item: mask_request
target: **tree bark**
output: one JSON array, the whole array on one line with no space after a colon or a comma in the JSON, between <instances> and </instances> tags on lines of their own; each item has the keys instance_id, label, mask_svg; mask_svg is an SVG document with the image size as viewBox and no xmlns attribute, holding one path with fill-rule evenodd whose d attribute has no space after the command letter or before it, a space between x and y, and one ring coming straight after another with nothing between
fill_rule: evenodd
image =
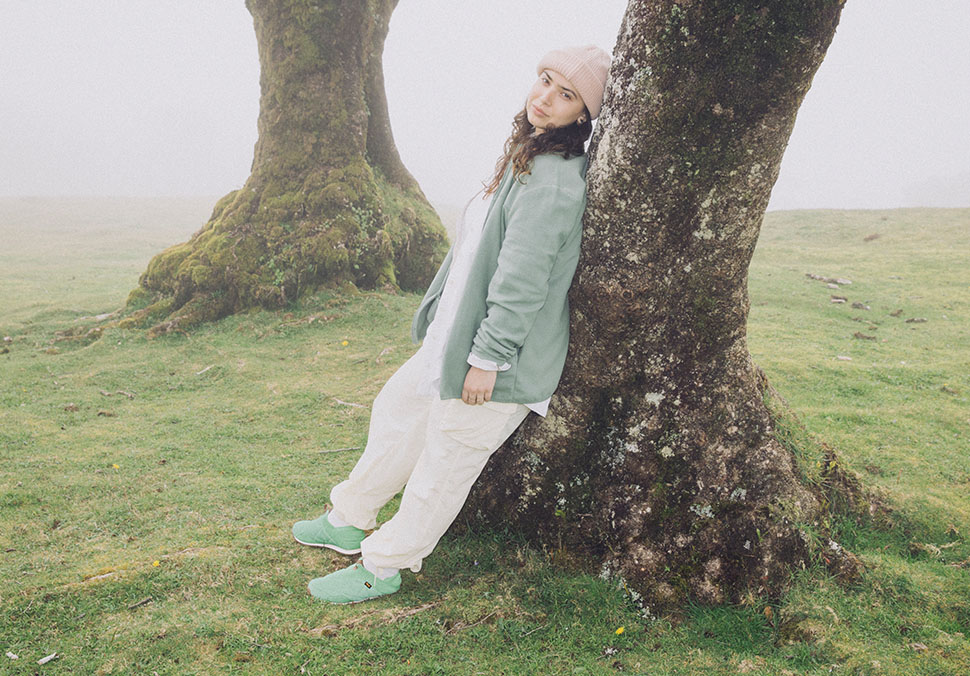
<instances>
[{"instance_id":1,"label":"tree bark","mask_svg":"<svg viewBox=\"0 0 970 676\"><path fill-rule=\"evenodd\" d=\"M805 478L791 451L779 443L765 399L765 381L746 350L747 270L796 112L833 36L843 3L836 0L631 0L615 50L602 115L592 141L582 254L571 294L571 344L565 371L547 417L532 416L514 437L494 455L466 504L465 517L518 528L543 545L595 559L604 575L615 576L653 608L673 607L690 598L707 604L778 595L793 571L820 554L842 566L851 556L827 541L827 500L821 488Z\"/></svg>"},{"instance_id":2,"label":"tree bark","mask_svg":"<svg viewBox=\"0 0 970 676\"><path fill-rule=\"evenodd\" d=\"M446 249L444 231L436 214L399 158L389 126L381 57L389 20L397 0L247 0L247 7L253 16L261 66L259 132L250 176L244 187L219 200L208 223L188 241L160 253L150 263L128 303L133 308L151 303L129 318L130 322L165 319L153 329L157 334L254 306L279 307L322 283L352 282L367 288L389 284L416 291L427 286Z\"/></svg>"}]
</instances>

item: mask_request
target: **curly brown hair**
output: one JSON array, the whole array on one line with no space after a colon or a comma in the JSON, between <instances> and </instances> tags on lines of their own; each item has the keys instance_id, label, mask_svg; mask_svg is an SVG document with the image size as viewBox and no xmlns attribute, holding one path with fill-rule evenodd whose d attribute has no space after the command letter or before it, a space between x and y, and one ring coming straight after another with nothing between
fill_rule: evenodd
<instances>
[{"instance_id":1,"label":"curly brown hair","mask_svg":"<svg viewBox=\"0 0 970 676\"><path fill-rule=\"evenodd\" d=\"M585 141L589 138L592 130L591 115L584 106L583 122L576 122L563 127L546 127L544 133L535 134L535 127L529 122L525 106L514 118L512 133L506 141L503 154L496 163L494 176L485 187L485 194L489 195L495 192L510 163L513 168L513 178L530 172L532 159L538 155L548 153L559 153L566 159L583 154Z\"/></svg>"}]
</instances>

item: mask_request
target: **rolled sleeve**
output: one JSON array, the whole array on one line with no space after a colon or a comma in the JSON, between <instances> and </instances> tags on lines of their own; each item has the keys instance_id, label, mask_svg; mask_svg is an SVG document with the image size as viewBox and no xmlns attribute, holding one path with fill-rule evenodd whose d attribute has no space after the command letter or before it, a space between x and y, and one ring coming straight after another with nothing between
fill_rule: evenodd
<instances>
[{"instance_id":1,"label":"rolled sleeve","mask_svg":"<svg viewBox=\"0 0 970 676\"><path fill-rule=\"evenodd\" d=\"M507 362L499 366L496 362L489 360L480 358L471 353L470 352L466 360L469 365L486 371L493 371L500 372L505 371L511 368L511 364Z\"/></svg>"}]
</instances>

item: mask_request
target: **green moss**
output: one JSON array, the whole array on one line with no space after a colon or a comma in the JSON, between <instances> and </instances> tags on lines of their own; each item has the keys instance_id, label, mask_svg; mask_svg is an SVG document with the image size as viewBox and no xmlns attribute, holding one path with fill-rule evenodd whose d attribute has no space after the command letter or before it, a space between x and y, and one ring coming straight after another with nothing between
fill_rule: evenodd
<instances>
[{"instance_id":1,"label":"green moss","mask_svg":"<svg viewBox=\"0 0 970 676\"><path fill-rule=\"evenodd\" d=\"M149 304L153 298L153 294L143 287L139 285L130 292L126 300L126 308L130 311L135 311L143 308Z\"/></svg>"},{"instance_id":2,"label":"green moss","mask_svg":"<svg viewBox=\"0 0 970 676\"><path fill-rule=\"evenodd\" d=\"M219 199L213 209L213 210L208 222L212 222L222 218L223 215L226 210L237 198L242 191L236 190L231 192Z\"/></svg>"},{"instance_id":3,"label":"green moss","mask_svg":"<svg viewBox=\"0 0 970 676\"><path fill-rule=\"evenodd\" d=\"M174 293L174 281L177 276L177 270L182 263L192 252L192 248L189 243L182 243L168 248L153 258L140 278L139 283L144 288L165 293Z\"/></svg>"},{"instance_id":4,"label":"green moss","mask_svg":"<svg viewBox=\"0 0 970 676\"><path fill-rule=\"evenodd\" d=\"M160 320L169 314L172 310L175 300L171 297L165 297L154 303L131 314L118 322L118 327L123 329L138 328L144 328Z\"/></svg>"},{"instance_id":5,"label":"green moss","mask_svg":"<svg viewBox=\"0 0 970 676\"><path fill-rule=\"evenodd\" d=\"M448 248L447 237L438 215L422 195L403 191L387 181L380 171L375 171L377 184L383 199L389 245L393 255L397 282L404 290L423 291L430 283Z\"/></svg>"}]
</instances>

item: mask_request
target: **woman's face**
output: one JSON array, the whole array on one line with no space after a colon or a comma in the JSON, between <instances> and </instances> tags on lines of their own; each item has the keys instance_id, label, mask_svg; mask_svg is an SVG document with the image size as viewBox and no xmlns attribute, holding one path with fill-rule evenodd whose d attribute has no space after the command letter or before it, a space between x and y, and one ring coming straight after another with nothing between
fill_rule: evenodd
<instances>
[{"instance_id":1,"label":"woman's face","mask_svg":"<svg viewBox=\"0 0 970 676\"><path fill-rule=\"evenodd\" d=\"M529 92L526 107L528 120L536 129L536 133L543 133L547 127L564 127L576 122L584 112L584 103L570 81L556 71L545 69L540 74L538 79Z\"/></svg>"}]
</instances>

